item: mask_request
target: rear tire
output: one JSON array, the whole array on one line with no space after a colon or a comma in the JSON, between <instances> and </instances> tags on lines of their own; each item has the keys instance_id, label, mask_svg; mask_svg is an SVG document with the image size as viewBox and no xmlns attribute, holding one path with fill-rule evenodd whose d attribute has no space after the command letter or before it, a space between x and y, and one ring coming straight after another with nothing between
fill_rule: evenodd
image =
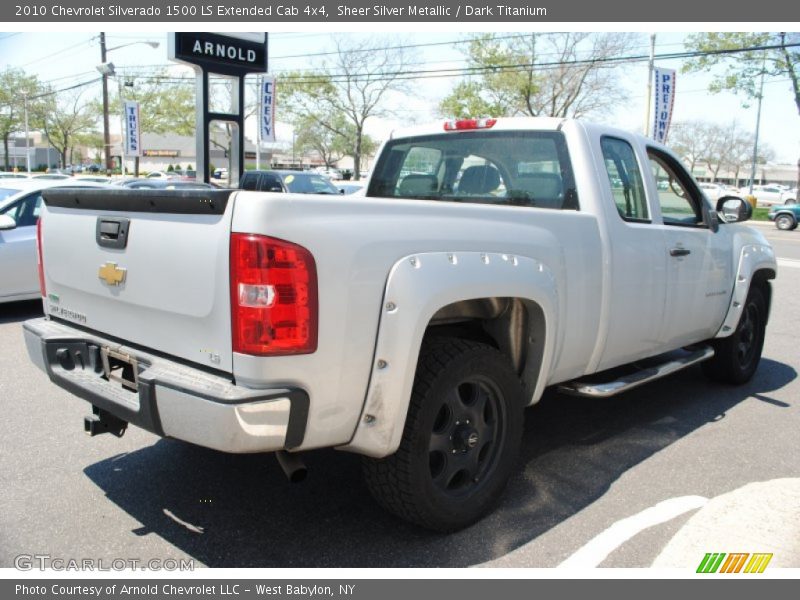
<instances>
[{"instance_id":1,"label":"rear tire","mask_svg":"<svg viewBox=\"0 0 800 600\"><path fill-rule=\"evenodd\" d=\"M739 323L731 336L713 341L715 356L701 364L705 373L709 378L717 381L734 384L744 384L750 380L758 367L764 343L767 314L764 292L758 287L751 287L743 307Z\"/></svg>"},{"instance_id":2,"label":"rear tire","mask_svg":"<svg viewBox=\"0 0 800 600\"><path fill-rule=\"evenodd\" d=\"M785 231L792 230L797 226L795 220L791 215L785 214L779 214L775 219L775 224L777 229Z\"/></svg>"},{"instance_id":3,"label":"rear tire","mask_svg":"<svg viewBox=\"0 0 800 600\"><path fill-rule=\"evenodd\" d=\"M520 448L523 420L523 399L521 384L506 357L494 348L485 344L453 338L444 338L425 345L421 353L403 436L397 453L382 459L364 458L363 469L368 487L379 504L399 517L426 528L441 531L454 531L467 526L484 516L498 501L512 472Z\"/></svg>"}]
</instances>

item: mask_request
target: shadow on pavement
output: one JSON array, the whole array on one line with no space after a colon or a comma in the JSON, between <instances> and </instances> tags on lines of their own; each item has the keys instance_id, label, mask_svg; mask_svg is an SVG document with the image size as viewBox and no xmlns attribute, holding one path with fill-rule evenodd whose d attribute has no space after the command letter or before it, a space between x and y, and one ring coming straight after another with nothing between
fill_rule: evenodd
<instances>
[{"instance_id":1,"label":"shadow on pavement","mask_svg":"<svg viewBox=\"0 0 800 600\"><path fill-rule=\"evenodd\" d=\"M588 400L550 393L526 414L526 428L519 468L496 512L470 528L452 535L434 534L409 525L383 512L372 500L360 477L360 457L331 450L306 453L309 475L305 483L294 485L287 483L274 458L268 455L228 455L170 440L90 465L84 472L116 504L143 525L132 533L139 535L158 535L200 562L215 567L460 567L495 559L532 540L598 499L625 471L702 426L725 418L726 412L743 401L765 401L777 410L783 410L785 402L769 401L769 393L784 386L798 375L791 366L764 359L755 379L744 387L727 387L709 383L697 368L608 400Z\"/></svg>"},{"instance_id":2,"label":"shadow on pavement","mask_svg":"<svg viewBox=\"0 0 800 600\"><path fill-rule=\"evenodd\" d=\"M38 317L44 316L43 310L42 301L38 300L23 301L4 303L0 304L0 324L19 322Z\"/></svg>"}]
</instances>

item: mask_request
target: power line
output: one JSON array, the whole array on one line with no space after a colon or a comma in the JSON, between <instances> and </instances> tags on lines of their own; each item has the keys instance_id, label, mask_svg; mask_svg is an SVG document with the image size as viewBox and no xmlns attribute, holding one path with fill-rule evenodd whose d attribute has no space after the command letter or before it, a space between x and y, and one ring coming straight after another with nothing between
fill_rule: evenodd
<instances>
[{"instance_id":1,"label":"power line","mask_svg":"<svg viewBox=\"0 0 800 600\"><path fill-rule=\"evenodd\" d=\"M440 76L450 77L462 74L487 74L519 70L538 69L550 69L568 66L595 65L600 64L619 64L646 61L650 59L650 55L633 55L629 56L577 59L566 61L554 61L541 63L522 63L507 65L496 65L469 67L458 69L449 69L406 71L389 71L372 74L339 74L301 75L287 79L296 83L318 83L323 81L337 83L367 79L371 81L384 81L398 79L407 79L414 75L421 79ZM654 59L663 60L719 55L724 55L796 47L800 47L800 43L783 45L766 45L750 47L709 51L695 51L668 53L656 55ZM336 79L339 77L346 77L346 79Z\"/></svg>"},{"instance_id":2,"label":"power line","mask_svg":"<svg viewBox=\"0 0 800 600\"><path fill-rule=\"evenodd\" d=\"M88 45L95 39L95 35L87 40L80 42L62 49L56 52L40 57L29 62L21 65L23 67L29 66L36 63L53 57L58 56L63 58L66 51L72 50L81 46Z\"/></svg>"},{"instance_id":3,"label":"power line","mask_svg":"<svg viewBox=\"0 0 800 600\"><path fill-rule=\"evenodd\" d=\"M73 85L68 87L55 90L50 90L34 96L30 96L30 99L36 99L45 97L57 94L62 92L69 91L90 85L95 83L99 83L103 78L96 78L91 80L90 80Z\"/></svg>"},{"instance_id":4,"label":"power line","mask_svg":"<svg viewBox=\"0 0 800 600\"><path fill-rule=\"evenodd\" d=\"M284 78L282 80L300 84L310 84L322 82L341 83L367 80L376 82L400 80L458 77L466 75L479 75L528 70L549 70L568 66L603 65L614 65L647 61L650 55L635 55L579 59L533 63L504 64L446 69L427 69L384 71L377 73L343 73L301 74L297 76ZM717 55L727 55L784 48L800 47L800 43L784 45L766 45L710 51L689 51L657 54L655 58L659 60L665 60ZM167 76L144 76L142 80L172 82L194 81L194 78L179 78Z\"/></svg>"},{"instance_id":5,"label":"power line","mask_svg":"<svg viewBox=\"0 0 800 600\"><path fill-rule=\"evenodd\" d=\"M567 61L555 61L540 63L524 63L509 65L498 65L444 69L426 69L389 71L376 74L354 74L346 79L336 79L347 76L345 74L301 75L294 77L287 77L283 80L297 83L315 83L321 81L339 82L364 80L379 81L444 78L459 77L466 75L478 75L527 69L544 70L572 66L595 64L622 64L649 60L649 55L630 55L630 56L578 59ZM656 59L663 60L715 55L723 55L783 48L778 44L712 51L699 51L664 53L656 55ZM166 84L194 84L194 77L180 77L165 75L138 76L139 81L156 82ZM58 93L93 83L98 80L93 80L46 94ZM785 47L799 47L800 43L786 45Z\"/></svg>"}]
</instances>

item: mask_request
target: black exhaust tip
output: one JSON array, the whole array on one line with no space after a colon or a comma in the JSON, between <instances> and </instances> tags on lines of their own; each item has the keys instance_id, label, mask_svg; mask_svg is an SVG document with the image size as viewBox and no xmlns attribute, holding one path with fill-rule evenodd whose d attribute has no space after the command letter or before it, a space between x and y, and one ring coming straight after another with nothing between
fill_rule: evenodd
<instances>
[{"instance_id":1,"label":"black exhaust tip","mask_svg":"<svg viewBox=\"0 0 800 600\"><path fill-rule=\"evenodd\" d=\"M290 483L299 483L305 480L307 473L307 468L301 458L296 454L291 454L282 450L275 453L278 462Z\"/></svg>"}]
</instances>

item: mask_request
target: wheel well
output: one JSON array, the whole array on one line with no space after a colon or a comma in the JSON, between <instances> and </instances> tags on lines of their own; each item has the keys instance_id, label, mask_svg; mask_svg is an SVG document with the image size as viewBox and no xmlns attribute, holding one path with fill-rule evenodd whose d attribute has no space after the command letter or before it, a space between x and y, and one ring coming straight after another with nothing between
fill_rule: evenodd
<instances>
[{"instance_id":1,"label":"wheel well","mask_svg":"<svg viewBox=\"0 0 800 600\"><path fill-rule=\"evenodd\" d=\"M488 297L459 301L440 308L432 317L426 329L424 340L442 336L455 337L485 343L498 349L508 358L513 368L521 379L526 393L532 394L538 378L543 355L546 336L546 326L543 309L535 302L522 298Z\"/></svg>"},{"instance_id":2,"label":"wheel well","mask_svg":"<svg viewBox=\"0 0 800 600\"><path fill-rule=\"evenodd\" d=\"M770 281L776 277L776 272L772 269L760 269L753 274L751 282L751 286L761 289L765 297L767 313L767 318L769 315L771 305L772 291Z\"/></svg>"}]
</instances>

